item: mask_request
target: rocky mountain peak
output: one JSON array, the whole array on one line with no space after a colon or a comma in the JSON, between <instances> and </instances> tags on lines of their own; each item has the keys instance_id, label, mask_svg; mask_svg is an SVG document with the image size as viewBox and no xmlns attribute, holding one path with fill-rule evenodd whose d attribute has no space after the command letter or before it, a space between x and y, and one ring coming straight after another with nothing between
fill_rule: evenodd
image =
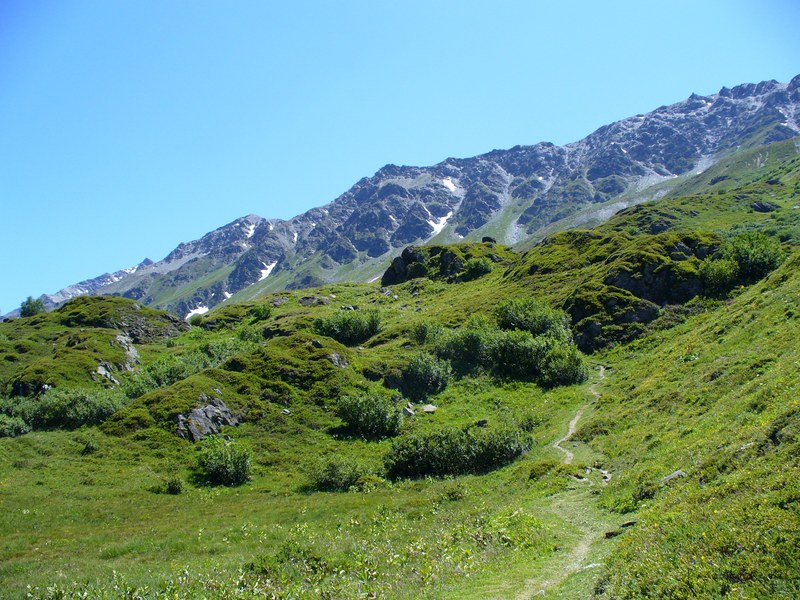
<instances>
[{"instance_id":1,"label":"rocky mountain peak","mask_svg":"<svg viewBox=\"0 0 800 600\"><path fill-rule=\"evenodd\" d=\"M800 75L787 84L770 81L725 88L709 96L691 94L686 100L600 127L584 139L562 146L546 142L492 151L470 158L450 158L430 167L386 165L370 177L363 178L330 203L284 221L249 214L195 240L178 245L166 258L76 284L47 298L51 306L81 293L121 294L184 315L205 311L239 292L307 286L347 278L369 279L379 275L404 246L435 241L446 243L488 235L507 245L537 238L560 221L577 214L610 214L626 206L657 197L683 175L700 171L741 146L770 143L799 135Z\"/></svg>"}]
</instances>

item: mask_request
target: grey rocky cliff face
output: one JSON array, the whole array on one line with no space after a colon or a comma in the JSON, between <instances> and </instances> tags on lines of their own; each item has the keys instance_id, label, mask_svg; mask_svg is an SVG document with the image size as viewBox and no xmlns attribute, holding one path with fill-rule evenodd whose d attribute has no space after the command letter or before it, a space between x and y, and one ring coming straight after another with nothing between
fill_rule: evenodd
<instances>
[{"instance_id":1,"label":"grey rocky cliff face","mask_svg":"<svg viewBox=\"0 0 800 600\"><path fill-rule=\"evenodd\" d=\"M578 211L625 195L633 203L654 197L646 189L703 168L741 145L767 143L800 135L800 75L785 85L773 81L742 85L708 96L691 95L687 100L605 126L579 141L559 147L547 142L491 152L464 160L451 158L431 167L384 166L372 177L364 178L334 201L286 221L270 220L250 214L189 243L181 244L161 262L140 265L130 273L119 272L94 286L73 286L52 297L58 303L80 293L108 293L122 295L172 311L182 317L195 310L213 307L237 292L270 277L281 275L281 288L299 288L352 277L349 266L375 264L377 274L408 244L423 244L434 237L441 242L454 242L464 238L479 240L488 233L500 243L513 244L537 235L543 228ZM154 291L174 289L179 300L161 301ZM199 287L194 283L224 269L226 273ZM182 287L193 291L180 294Z\"/></svg>"}]
</instances>

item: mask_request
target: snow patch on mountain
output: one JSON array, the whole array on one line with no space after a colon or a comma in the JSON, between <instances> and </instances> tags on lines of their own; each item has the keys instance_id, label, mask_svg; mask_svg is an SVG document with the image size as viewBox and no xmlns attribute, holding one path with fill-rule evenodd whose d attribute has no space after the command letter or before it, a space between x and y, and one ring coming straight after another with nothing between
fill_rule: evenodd
<instances>
[{"instance_id":1,"label":"snow patch on mountain","mask_svg":"<svg viewBox=\"0 0 800 600\"><path fill-rule=\"evenodd\" d=\"M429 225L433 228L433 232L430 237L432 237L438 234L442 231L445 226L447 222L453 215L453 211L449 211L447 215L444 216L439 219L427 221Z\"/></svg>"},{"instance_id":2,"label":"snow patch on mountain","mask_svg":"<svg viewBox=\"0 0 800 600\"><path fill-rule=\"evenodd\" d=\"M196 308L191 310L186 314L185 319L187 320L196 315L201 315L206 313L209 311L209 307L201 305Z\"/></svg>"},{"instance_id":3,"label":"snow patch on mountain","mask_svg":"<svg viewBox=\"0 0 800 600\"><path fill-rule=\"evenodd\" d=\"M265 268L260 271L260 276L258 282L268 277L271 273L277 264L277 260L273 262L268 264L262 263Z\"/></svg>"}]
</instances>

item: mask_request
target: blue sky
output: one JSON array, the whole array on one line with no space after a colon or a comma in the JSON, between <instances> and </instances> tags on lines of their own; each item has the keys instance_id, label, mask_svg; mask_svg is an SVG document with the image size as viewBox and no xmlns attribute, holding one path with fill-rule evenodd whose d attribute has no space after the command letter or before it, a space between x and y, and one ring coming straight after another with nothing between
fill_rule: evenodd
<instances>
[{"instance_id":1,"label":"blue sky","mask_svg":"<svg viewBox=\"0 0 800 600\"><path fill-rule=\"evenodd\" d=\"M771 79L785 82L800 72L800 8L794 0L628 2L595 0L549 3L520 0L277 2L136 0L132 1L6 0L0 3L0 239L1 269L0 314L16 308L26 296L52 293L69 284L137 263L144 258L161 259L174 247L249 213L284 219L331 201L362 177L388 163L424 165L542 140L562 144L581 138L606 123L682 100L691 93L710 94L725 86Z\"/></svg>"}]
</instances>

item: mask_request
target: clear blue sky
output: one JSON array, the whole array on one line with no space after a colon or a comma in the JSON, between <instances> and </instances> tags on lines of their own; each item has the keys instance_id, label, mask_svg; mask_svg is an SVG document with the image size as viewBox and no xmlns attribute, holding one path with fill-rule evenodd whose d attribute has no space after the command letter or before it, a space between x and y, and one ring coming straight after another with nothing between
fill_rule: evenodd
<instances>
[{"instance_id":1,"label":"clear blue sky","mask_svg":"<svg viewBox=\"0 0 800 600\"><path fill-rule=\"evenodd\" d=\"M249 213L284 219L329 202L386 163L424 165L542 140L561 144L580 139L603 124L727 86L770 79L786 82L800 71L800 8L795 0L536 2L530 0L267 2L179 0L3 0L0 4L0 193L1 313L14 309L27 296L53 292L71 283L138 263L142 258L162 259L173 247Z\"/></svg>"}]
</instances>

